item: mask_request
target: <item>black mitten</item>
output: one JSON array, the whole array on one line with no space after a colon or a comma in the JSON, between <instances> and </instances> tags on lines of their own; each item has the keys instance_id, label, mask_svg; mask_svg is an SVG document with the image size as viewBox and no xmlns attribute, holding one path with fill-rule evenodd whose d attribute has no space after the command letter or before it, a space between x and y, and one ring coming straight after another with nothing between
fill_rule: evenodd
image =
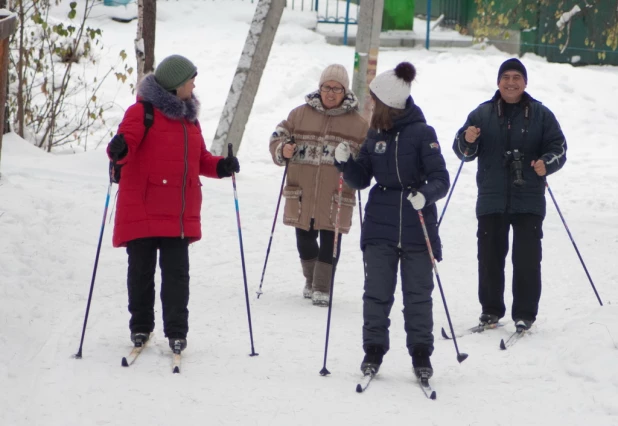
<instances>
[{"instance_id":1,"label":"black mitten","mask_svg":"<svg viewBox=\"0 0 618 426\"><path fill-rule=\"evenodd\" d=\"M219 178L229 177L232 176L232 173L238 173L240 169L239 162L237 158L233 156L229 156L219 160L217 164L217 174Z\"/></svg>"},{"instance_id":2,"label":"black mitten","mask_svg":"<svg viewBox=\"0 0 618 426\"><path fill-rule=\"evenodd\" d=\"M112 157L118 160L122 159L126 156L128 152L128 148L125 140L123 134L116 134L112 139L108 145L108 150Z\"/></svg>"}]
</instances>

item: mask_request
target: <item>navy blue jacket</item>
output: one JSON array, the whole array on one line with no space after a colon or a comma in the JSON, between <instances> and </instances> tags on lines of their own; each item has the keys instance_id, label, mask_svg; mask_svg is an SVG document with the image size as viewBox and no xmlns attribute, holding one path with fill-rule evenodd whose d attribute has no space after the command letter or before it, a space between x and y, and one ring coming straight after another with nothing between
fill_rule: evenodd
<instances>
[{"instance_id":1,"label":"navy blue jacket","mask_svg":"<svg viewBox=\"0 0 618 426\"><path fill-rule=\"evenodd\" d=\"M369 194L361 236L361 250L369 243L381 243L392 244L402 248L423 250L427 248L418 213L407 198L413 191L420 191L426 198L426 205L422 210L435 258L441 261L441 246L437 226L437 211L435 202L446 195L450 186L449 176L434 129L427 125L423 113L410 97L407 102L403 115L396 119L393 128L387 131L377 131L371 128L356 160L351 157L346 163L337 165L344 174L344 179L349 186L356 189L363 189L369 186L373 177L376 182Z\"/></svg>"},{"instance_id":2,"label":"navy blue jacket","mask_svg":"<svg viewBox=\"0 0 618 426\"><path fill-rule=\"evenodd\" d=\"M476 217L494 213L528 213L545 216L546 211L545 188L545 178L537 175L531 164L531 160L543 160L546 166L547 176L557 171L565 164L567 145L559 124L552 112L525 92L521 102L515 105L510 116L506 117L504 111L504 104L498 90L492 99L479 105L468 117L466 122L456 135L453 148L456 155L465 161L471 161L478 157L478 168L476 179L478 190L476 209ZM509 161L505 158L505 153L516 149L523 153L522 170L524 185L520 187L514 185ZM466 143L464 132L471 124L481 129L480 137L472 144Z\"/></svg>"}]
</instances>

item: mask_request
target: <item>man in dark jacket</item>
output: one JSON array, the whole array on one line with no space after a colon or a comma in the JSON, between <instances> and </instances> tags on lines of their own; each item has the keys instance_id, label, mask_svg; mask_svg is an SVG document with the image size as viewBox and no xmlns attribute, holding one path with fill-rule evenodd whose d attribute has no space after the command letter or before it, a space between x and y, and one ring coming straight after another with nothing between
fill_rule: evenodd
<instances>
[{"instance_id":1,"label":"man in dark jacket","mask_svg":"<svg viewBox=\"0 0 618 426\"><path fill-rule=\"evenodd\" d=\"M513 296L512 317L518 329L529 329L536 319L541 292L542 226L546 210L545 189L545 176L560 170L566 161L566 141L554 114L546 107L526 93L527 71L518 59L512 58L502 63L498 75L498 90L492 99L479 105L468 117L466 123L456 134L453 149L457 156L464 161L478 160L477 182L478 192L476 211L478 222L479 300L482 306L481 325L490 327L505 315L504 292L505 283L504 270L509 241L509 230L513 228L512 260L513 264Z\"/></svg>"}]
</instances>

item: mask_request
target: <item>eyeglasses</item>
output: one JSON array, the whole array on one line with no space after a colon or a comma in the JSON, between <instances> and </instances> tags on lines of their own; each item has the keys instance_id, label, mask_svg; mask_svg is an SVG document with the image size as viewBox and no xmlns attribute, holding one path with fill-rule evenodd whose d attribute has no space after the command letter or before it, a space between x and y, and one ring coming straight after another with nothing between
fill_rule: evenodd
<instances>
[{"instance_id":1,"label":"eyeglasses","mask_svg":"<svg viewBox=\"0 0 618 426\"><path fill-rule=\"evenodd\" d=\"M340 94L344 92L345 89L342 87L333 87L325 85L322 85L320 88L321 92L329 92L331 91L336 94Z\"/></svg>"}]
</instances>

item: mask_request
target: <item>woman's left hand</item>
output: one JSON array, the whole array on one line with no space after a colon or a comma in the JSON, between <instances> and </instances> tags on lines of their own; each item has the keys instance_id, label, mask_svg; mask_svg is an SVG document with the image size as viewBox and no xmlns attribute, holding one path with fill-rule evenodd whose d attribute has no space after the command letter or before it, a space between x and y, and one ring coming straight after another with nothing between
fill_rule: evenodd
<instances>
[{"instance_id":1,"label":"woman's left hand","mask_svg":"<svg viewBox=\"0 0 618 426\"><path fill-rule=\"evenodd\" d=\"M416 195L410 194L407 198L411 203L414 209L416 210L420 210L424 207L426 203L426 199L424 195L420 192L416 192Z\"/></svg>"}]
</instances>

